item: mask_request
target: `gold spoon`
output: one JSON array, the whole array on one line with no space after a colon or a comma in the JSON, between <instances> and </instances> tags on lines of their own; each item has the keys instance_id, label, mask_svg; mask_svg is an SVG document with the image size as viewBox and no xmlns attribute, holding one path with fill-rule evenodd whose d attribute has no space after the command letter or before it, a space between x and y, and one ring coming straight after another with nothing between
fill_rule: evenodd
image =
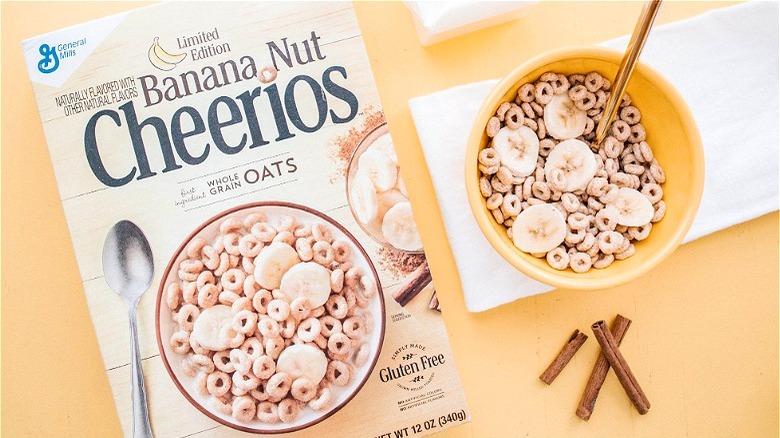
<instances>
[{"instance_id":1,"label":"gold spoon","mask_svg":"<svg viewBox=\"0 0 780 438\"><path fill-rule=\"evenodd\" d=\"M624 92L653 24L662 2L662 0L651 0L645 4L630 40L618 71L614 80L612 92L606 104L603 115L597 126L595 139L593 145L595 147L601 144L606 136L609 126L616 113L623 96Z\"/></svg>"}]
</instances>

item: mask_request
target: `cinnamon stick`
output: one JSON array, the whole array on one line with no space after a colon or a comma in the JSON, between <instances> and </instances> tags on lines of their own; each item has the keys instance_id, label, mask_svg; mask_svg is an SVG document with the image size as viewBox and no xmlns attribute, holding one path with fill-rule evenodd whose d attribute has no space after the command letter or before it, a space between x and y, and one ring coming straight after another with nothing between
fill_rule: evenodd
<instances>
[{"instance_id":1,"label":"cinnamon stick","mask_svg":"<svg viewBox=\"0 0 780 438\"><path fill-rule=\"evenodd\" d=\"M647 413L650 407L650 403L622 355L620 351L616 340L607 328L606 324L603 320L597 322L592 325L592 329L597 340L601 346L603 354L615 372L626 393L640 414L643 415Z\"/></svg>"},{"instance_id":2,"label":"cinnamon stick","mask_svg":"<svg viewBox=\"0 0 780 438\"><path fill-rule=\"evenodd\" d=\"M542 381L549 385L550 385L572 358L578 350L588 338L585 334L575 330L574 332L557 356L545 371L539 377Z\"/></svg>"},{"instance_id":3,"label":"cinnamon stick","mask_svg":"<svg viewBox=\"0 0 780 438\"><path fill-rule=\"evenodd\" d=\"M429 309L441 312L440 304L437 295L436 291L434 290L432 297L429 303Z\"/></svg>"},{"instance_id":4,"label":"cinnamon stick","mask_svg":"<svg viewBox=\"0 0 780 438\"><path fill-rule=\"evenodd\" d=\"M425 288L432 280L428 262L425 260L412 274L412 276L409 281L393 293L393 297L402 307L405 306Z\"/></svg>"},{"instance_id":5,"label":"cinnamon stick","mask_svg":"<svg viewBox=\"0 0 780 438\"><path fill-rule=\"evenodd\" d=\"M610 365L602 351L597 359L595 363L576 412L577 416L583 420L588 421L592 414L598 395L610 368ZM610 329L611 333L619 347L623 339L632 321L618 314L615 318Z\"/></svg>"}]
</instances>

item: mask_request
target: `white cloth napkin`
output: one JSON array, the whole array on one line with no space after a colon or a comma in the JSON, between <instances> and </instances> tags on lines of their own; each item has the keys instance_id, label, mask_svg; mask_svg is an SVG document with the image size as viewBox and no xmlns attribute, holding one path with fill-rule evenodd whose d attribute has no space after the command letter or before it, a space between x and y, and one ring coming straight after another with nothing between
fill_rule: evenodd
<instances>
[{"instance_id":1,"label":"white cloth napkin","mask_svg":"<svg viewBox=\"0 0 780 438\"><path fill-rule=\"evenodd\" d=\"M752 2L708 12L693 18L654 28L640 58L665 76L676 86L689 105L698 125L705 151L706 173L703 197L698 213L686 238L686 242L778 209L779 160L778 127L778 2ZM519 272L494 251L477 226L469 207L463 178L466 142L472 123L483 100L497 81L492 80L464 85L410 100L409 104L426 159L462 284L467 308L473 312L483 311L517 299L552 290L551 286L537 282ZM629 38L623 37L603 43L603 46L624 50ZM490 266L490 276L484 275L484 266Z\"/></svg>"}]
</instances>

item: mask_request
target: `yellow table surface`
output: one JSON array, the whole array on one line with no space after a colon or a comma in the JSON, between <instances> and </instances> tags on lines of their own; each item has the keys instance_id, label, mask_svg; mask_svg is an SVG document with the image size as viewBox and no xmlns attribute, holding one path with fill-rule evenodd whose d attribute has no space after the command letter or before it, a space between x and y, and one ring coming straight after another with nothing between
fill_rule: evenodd
<instances>
[{"instance_id":1,"label":"yellow table surface","mask_svg":"<svg viewBox=\"0 0 780 438\"><path fill-rule=\"evenodd\" d=\"M628 285L599 292L555 291L475 315L465 309L461 288L436 201L407 103L408 99L467 82L499 77L530 57L550 49L577 44L591 44L631 32L641 3L545 3L534 6L524 18L424 48L419 43L411 14L401 2L355 4L379 91L405 174L444 312L445 320L474 421L439 436L715 436L778 437L778 213L774 213L684 245L653 271ZM2 3L2 436L118 436L121 431L85 301L33 95L23 63L21 39L136 7L140 3ZM589 324L600 319L611 320L617 312L634 320L621 349L651 401L652 409L641 417L632 406L612 372L608 377L589 423L573 415L599 347L592 336L551 387L537 378L576 327L590 334ZM668 2L662 8L657 22L671 22L729 4Z\"/></svg>"}]
</instances>

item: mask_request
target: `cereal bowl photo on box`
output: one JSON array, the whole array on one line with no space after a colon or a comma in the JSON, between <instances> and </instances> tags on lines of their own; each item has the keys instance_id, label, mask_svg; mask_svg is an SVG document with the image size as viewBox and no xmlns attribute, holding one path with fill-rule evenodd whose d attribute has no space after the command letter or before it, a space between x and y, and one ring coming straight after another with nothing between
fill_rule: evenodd
<instances>
[{"instance_id":1,"label":"cereal bowl photo on box","mask_svg":"<svg viewBox=\"0 0 780 438\"><path fill-rule=\"evenodd\" d=\"M605 107L622 54L604 48L559 49L528 61L498 83L483 104L469 138L466 165L467 188L471 209L481 229L495 249L521 272L550 285L578 289L608 288L630 280L653 268L680 243L695 216L703 189L704 163L701 141L693 117L679 93L664 78L640 62L601 145L593 143Z\"/></svg>"},{"instance_id":2,"label":"cereal bowl photo on box","mask_svg":"<svg viewBox=\"0 0 780 438\"><path fill-rule=\"evenodd\" d=\"M349 402L365 383L375 364L381 349L385 325L384 302L377 273L365 250L347 230L325 214L301 205L272 201L244 205L226 211L210 219L191 233L174 254L162 278L157 299L157 332L159 348L166 368L177 387L196 408L218 422L239 430L257 433L281 433L303 429L324 420Z\"/></svg>"}]
</instances>

